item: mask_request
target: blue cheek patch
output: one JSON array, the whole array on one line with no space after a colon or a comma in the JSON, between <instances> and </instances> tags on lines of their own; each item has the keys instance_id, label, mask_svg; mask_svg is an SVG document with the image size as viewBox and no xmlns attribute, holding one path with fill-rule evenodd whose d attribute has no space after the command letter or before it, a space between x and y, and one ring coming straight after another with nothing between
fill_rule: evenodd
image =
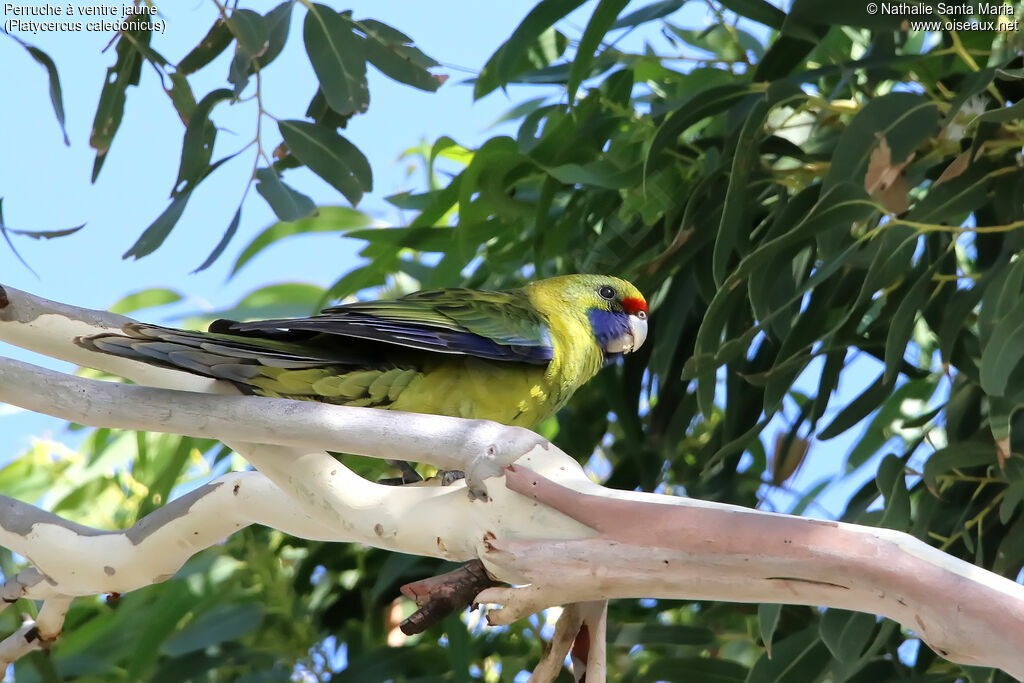
<instances>
[{"instance_id":1,"label":"blue cheek patch","mask_svg":"<svg viewBox=\"0 0 1024 683\"><path fill-rule=\"evenodd\" d=\"M597 344L604 350L611 341L619 338L629 333L628 315L624 313L615 313L595 308L591 308L587 313ZM613 355L605 351L606 356ZM622 354L613 354L617 356Z\"/></svg>"}]
</instances>

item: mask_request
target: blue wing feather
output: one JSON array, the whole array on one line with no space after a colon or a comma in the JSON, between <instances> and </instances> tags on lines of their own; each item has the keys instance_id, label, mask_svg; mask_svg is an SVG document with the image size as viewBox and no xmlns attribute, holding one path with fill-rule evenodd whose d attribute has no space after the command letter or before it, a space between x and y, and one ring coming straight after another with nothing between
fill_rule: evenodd
<instances>
[{"instance_id":1,"label":"blue wing feather","mask_svg":"<svg viewBox=\"0 0 1024 683\"><path fill-rule=\"evenodd\" d=\"M328 308L322 314L306 318L244 322L219 321L210 327L212 331L258 337L263 336L286 339L295 334L315 334L362 339L438 353L464 355L493 360L546 364L554 357L550 334L545 320L530 304L525 294L519 291L485 292L462 290L433 290L388 301L360 302Z\"/></svg>"}]
</instances>

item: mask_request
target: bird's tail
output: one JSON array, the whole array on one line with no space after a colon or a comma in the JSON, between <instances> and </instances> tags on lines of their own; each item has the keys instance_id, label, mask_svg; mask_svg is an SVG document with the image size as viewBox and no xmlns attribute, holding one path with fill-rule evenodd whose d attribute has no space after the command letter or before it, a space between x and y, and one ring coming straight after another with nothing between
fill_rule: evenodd
<instances>
[{"instance_id":1,"label":"bird's tail","mask_svg":"<svg viewBox=\"0 0 1024 683\"><path fill-rule=\"evenodd\" d=\"M108 333L75 339L78 345L93 351L119 356L156 366L188 371L203 376L227 380L246 387L254 377L266 376L268 367L294 370L343 364L348 360L326 350L321 355L315 347L264 338L258 339L241 336L208 332L187 331L140 323L131 323L122 328L122 333Z\"/></svg>"}]
</instances>

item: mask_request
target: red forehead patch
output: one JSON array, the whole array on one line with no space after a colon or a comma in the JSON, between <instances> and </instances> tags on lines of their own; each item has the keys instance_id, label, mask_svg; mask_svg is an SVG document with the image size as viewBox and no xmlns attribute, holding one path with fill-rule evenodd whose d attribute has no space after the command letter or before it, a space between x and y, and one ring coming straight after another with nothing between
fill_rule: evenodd
<instances>
[{"instance_id":1,"label":"red forehead patch","mask_svg":"<svg viewBox=\"0 0 1024 683\"><path fill-rule=\"evenodd\" d=\"M648 314L648 309L647 304L643 298L637 297L628 297L623 299L623 307L628 314L634 314L640 311Z\"/></svg>"}]
</instances>

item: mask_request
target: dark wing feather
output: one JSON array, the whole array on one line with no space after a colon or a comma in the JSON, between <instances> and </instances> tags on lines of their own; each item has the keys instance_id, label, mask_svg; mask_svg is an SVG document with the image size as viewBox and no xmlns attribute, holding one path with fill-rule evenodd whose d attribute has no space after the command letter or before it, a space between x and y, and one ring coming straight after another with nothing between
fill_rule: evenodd
<instances>
[{"instance_id":1,"label":"dark wing feather","mask_svg":"<svg viewBox=\"0 0 1024 683\"><path fill-rule=\"evenodd\" d=\"M544 364L551 360L553 351L546 322L522 291L491 292L457 289L418 292L393 300L351 303L326 309L319 315L308 318L259 321L242 323L219 321L210 327L213 331L285 339L295 333L307 337L310 333L362 339L439 353L473 356L487 359Z\"/></svg>"}]
</instances>

